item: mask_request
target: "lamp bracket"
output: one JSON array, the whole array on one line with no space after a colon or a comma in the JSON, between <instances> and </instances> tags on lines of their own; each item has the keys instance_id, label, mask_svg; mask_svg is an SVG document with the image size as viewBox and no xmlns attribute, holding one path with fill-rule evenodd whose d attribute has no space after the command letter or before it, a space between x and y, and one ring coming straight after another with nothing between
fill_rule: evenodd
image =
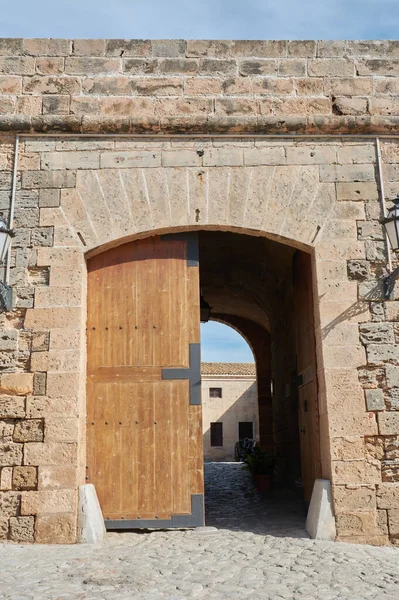
<instances>
[{"instance_id":1,"label":"lamp bracket","mask_svg":"<svg viewBox=\"0 0 399 600\"><path fill-rule=\"evenodd\" d=\"M11 310L12 310L12 288L8 285L0 281L0 307L1 311L5 311L7 312Z\"/></svg>"},{"instance_id":2,"label":"lamp bracket","mask_svg":"<svg viewBox=\"0 0 399 600\"><path fill-rule=\"evenodd\" d=\"M392 300L393 290L394 290L395 282L399 277L399 267L398 267L394 270L387 276L383 279L383 287L384 299L387 300Z\"/></svg>"}]
</instances>

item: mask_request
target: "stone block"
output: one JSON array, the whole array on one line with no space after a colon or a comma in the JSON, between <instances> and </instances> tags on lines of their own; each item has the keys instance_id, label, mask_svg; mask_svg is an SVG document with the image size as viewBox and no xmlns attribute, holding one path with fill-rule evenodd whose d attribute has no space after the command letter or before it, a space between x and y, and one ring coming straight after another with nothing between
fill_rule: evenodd
<instances>
[{"instance_id":1,"label":"stone block","mask_svg":"<svg viewBox=\"0 0 399 600\"><path fill-rule=\"evenodd\" d=\"M219 115L231 116L240 115L246 116L259 114L259 103L256 99L230 98L223 98L215 101L215 113Z\"/></svg>"},{"instance_id":2,"label":"stone block","mask_svg":"<svg viewBox=\"0 0 399 600\"><path fill-rule=\"evenodd\" d=\"M151 42L148 40L136 40L113 39L109 40L106 40L106 54L109 56L113 56L122 57L120 56L148 57L151 53Z\"/></svg>"},{"instance_id":3,"label":"stone block","mask_svg":"<svg viewBox=\"0 0 399 600\"><path fill-rule=\"evenodd\" d=\"M32 56L67 56L70 52L71 44L70 40L62 39L39 38L37 39L32 38L23 40L23 48L24 54Z\"/></svg>"},{"instance_id":4,"label":"stone block","mask_svg":"<svg viewBox=\"0 0 399 600\"><path fill-rule=\"evenodd\" d=\"M46 419L45 438L47 442L51 441L58 442L78 442L78 436L79 432L78 425L78 419L73 417L53 418L49 417Z\"/></svg>"},{"instance_id":5,"label":"stone block","mask_svg":"<svg viewBox=\"0 0 399 600\"><path fill-rule=\"evenodd\" d=\"M376 509L376 491L375 486L367 485L358 486L354 485L344 486L339 486L337 485L333 487L334 506L336 514L337 513L352 511L371 510Z\"/></svg>"},{"instance_id":6,"label":"stone block","mask_svg":"<svg viewBox=\"0 0 399 600\"><path fill-rule=\"evenodd\" d=\"M392 77L397 77L399 74L399 60L391 59L382 59L380 58L376 59L371 59L366 60L362 61L358 61L357 68L358 75L363 76L372 75Z\"/></svg>"},{"instance_id":7,"label":"stone block","mask_svg":"<svg viewBox=\"0 0 399 600\"><path fill-rule=\"evenodd\" d=\"M76 542L76 513L66 513L64 514L60 514L38 515L36 519L36 533L35 540L37 543L50 544L72 544Z\"/></svg>"},{"instance_id":8,"label":"stone block","mask_svg":"<svg viewBox=\"0 0 399 600\"><path fill-rule=\"evenodd\" d=\"M78 394L80 389L80 373L57 373L48 373L47 378L47 395L52 398L62 397L66 395L70 397Z\"/></svg>"},{"instance_id":9,"label":"stone block","mask_svg":"<svg viewBox=\"0 0 399 600\"><path fill-rule=\"evenodd\" d=\"M5 57L3 55L0 59L0 71L3 75L7 74L14 75L34 75L35 71L35 59L30 57L15 57L9 56Z\"/></svg>"},{"instance_id":10,"label":"stone block","mask_svg":"<svg viewBox=\"0 0 399 600\"><path fill-rule=\"evenodd\" d=\"M373 164L356 165L349 164L345 165L320 165L320 182L373 182L375 179L375 173ZM352 197L347 199L353 199ZM338 196L338 189L337 194Z\"/></svg>"},{"instance_id":11,"label":"stone block","mask_svg":"<svg viewBox=\"0 0 399 600\"><path fill-rule=\"evenodd\" d=\"M161 153L156 153L148 151L135 151L131 152L109 152L101 154L101 168L113 168L156 167L161 166Z\"/></svg>"},{"instance_id":12,"label":"stone block","mask_svg":"<svg viewBox=\"0 0 399 600\"><path fill-rule=\"evenodd\" d=\"M333 460L345 461L346 460L362 460L365 456L365 444L363 436L347 436L349 437L335 438L331 438L331 455Z\"/></svg>"},{"instance_id":13,"label":"stone block","mask_svg":"<svg viewBox=\"0 0 399 600\"><path fill-rule=\"evenodd\" d=\"M3 491L10 491L12 488L12 474L13 470L12 467L4 467L0 469L0 490Z\"/></svg>"},{"instance_id":14,"label":"stone block","mask_svg":"<svg viewBox=\"0 0 399 600\"><path fill-rule=\"evenodd\" d=\"M365 391L366 407L368 411L378 411L385 410L385 405L383 391L382 389L367 389Z\"/></svg>"},{"instance_id":15,"label":"stone block","mask_svg":"<svg viewBox=\"0 0 399 600\"><path fill-rule=\"evenodd\" d=\"M376 150L374 144L361 144L357 145L346 145L338 149L337 155L339 164L344 164L348 163L351 164L374 163L376 160Z\"/></svg>"},{"instance_id":16,"label":"stone block","mask_svg":"<svg viewBox=\"0 0 399 600\"><path fill-rule=\"evenodd\" d=\"M324 59L310 59L308 62L308 72L309 76L323 76L338 77L355 76L355 65L354 60L334 58L326 58Z\"/></svg>"},{"instance_id":17,"label":"stone block","mask_svg":"<svg viewBox=\"0 0 399 600\"><path fill-rule=\"evenodd\" d=\"M355 260L349 260L347 264L348 279L353 280L362 281L369 278L370 274L370 263L366 260L359 259Z\"/></svg>"},{"instance_id":18,"label":"stone block","mask_svg":"<svg viewBox=\"0 0 399 600\"><path fill-rule=\"evenodd\" d=\"M345 200L357 201L368 200L378 200L378 191L376 183L366 182L347 182L343 183L339 182L336 184L337 198L338 201Z\"/></svg>"},{"instance_id":19,"label":"stone block","mask_svg":"<svg viewBox=\"0 0 399 600\"><path fill-rule=\"evenodd\" d=\"M64 417L78 417L78 399L74 396L68 396L64 395L60 397L48 397L43 395L41 396L29 396L27 399L27 417L31 419L53 417L53 418ZM71 390L67 389L64 391L68 392Z\"/></svg>"},{"instance_id":20,"label":"stone block","mask_svg":"<svg viewBox=\"0 0 399 600\"><path fill-rule=\"evenodd\" d=\"M33 374L29 373L2 373L0 381L0 394L5 394L11 396L25 396L33 392ZM1 349L1 342L0 347Z\"/></svg>"},{"instance_id":21,"label":"stone block","mask_svg":"<svg viewBox=\"0 0 399 600\"><path fill-rule=\"evenodd\" d=\"M187 150L176 150L174 151L166 151L162 153L162 165L165 167L185 167L198 166L202 165L202 155L203 151Z\"/></svg>"},{"instance_id":22,"label":"stone block","mask_svg":"<svg viewBox=\"0 0 399 600\"><path fill-rule=\"evenodd\" d=\"M50 333L50 349L76 349L80 348L81 340L81 334L79 330L53 329Z\"/></svg>"},{"instance_id":23,"label":"stone block","mask_svg":"<svg viewBox=\"0 0 399 600\"><path fill-rule=\"evenodd\" d=\"M22 543L29 543L34 542L34 530L35 520L33 516L28 516L26 517L10 517L10 523L9 536L11 541Z\"/></svg>"},{"instance_id":24,"label":"stone block","mask_svg":"<svg viewBox=\"0 0 399 600\"><path fill-rule=\"evenodd\" d=\"M381 435L397 435L399 432L399 412L381 412L378 416L379 431Z\"/></svg>"},{"instance_id":25,"label":"stone block","mask_svg":"<svg viewBox=\"0 0 399 600\"><path fill-rule=\"evenodd\" d=\"M237 74L237 64L235 60L227 60L219 59L208 58L200 60L199 71L199 75L229 75L229 76ZM243 76L245 74L240 71Z\"/></svg>"},{"instance_id":26,"label":"stone block","mask_svg":"<svg viewBox=\"0 0 399 600\"><path fill-rule=\"evenodd\" d=\"M46 392L46 388L47 374L45 373L34 373L34 378L33 393L38 396L43 396Z\"/></svg>"},{"instance_id":27,"label":"stone block","mask_svg":"<svg viewBox=\"0 0 399 600\"><path fill-rule=\"evenodd\" d=\"M3 517L11 517L16 516L19 512L20 508L21 496L18 492L5 492L0 494L0 515Z\"/></svg>"},{"instance_id":28,"label":"stone block","mask_svg":"<svg viewBox=\"0 0 399 600\"><path fill-rule=\"evenodd\" d=\"M14 330L6 330L1 332L0 339L0 351L7 351L11 350L12 351L17 349L18 339L18 331Z\"/></svg>"},{"instance_id":29,"label":"stone block","mask_svg":"<svg viewBox=\"0 0 399 600\"><path fill-rule=\"evenodd\" d=\"M198 78L195 77L191 78L185 78L183 83L184 85L184 94L189 96L206 95L220 95L222 91L222 83L219 79L215 79L211 77L208 78L204 77Z\"/></svg>"},{"instance_id":30,"label":"stone block","mask_svg":"<svg viewBox=\"0 0 399 600\"><path fill-rule=\"evenodd\" d=\"M58 308L42 308L28 309L26 313L25 323L25 327L35 330L51 329L56 328L67 328L76 329L80 328L81 312L79 308L71 307L60 307Z\"/></svg>"},{"instance_id":31,"label":"stone block","mask_svg":"<svg viewBox=\"0 0 399 600\"><path fill-rule=\"evenodd\" d=\"M81 89L81 83L79 78L56 76L47 76L37 75L28 78L24 78L23 83L23 94L39 95L38 96L50 94L59 96L60 95L64 95L79 94Z\"/></svg>"},{"instance_id":32,"label":"stone block","mask_svg":"<svg viewBox=\"0 0 399 600\"><path fill-rule=\"evenodd\" d=\"M361 512L356 510L344 513L340 513L336 515L337 534L342 537L357 535L376 535L384 533L377 520L377 515L375 510Z\"/></svg>"},{"instance_id":33,"label":"stone block","mask_svg":"<svg viewBox=\"0 0 399 600\"><path fill-rule=\"evenodd\" d=\"M77 468L74 466L62 465L64 466L39 466L38 473L38 486L39 490L54 489L75 489L77 485Z\"/></svg>"},{"instance_id":34,"label":"stone block","mask_svg":"<svg viewBox=\"0 0 399 600\"><path fill-rule=\"evenodd\" d=\"M90 75L116 73L121 71L121 62L116 58L90 57L70 57L65 59L65 73L71 75ZM75 91L70 93L76 93Z\"/></svg>"},{"instance_id":35,"label":"stone block","mask_svg":"<svg viewBox=\"0 0 399 600\"><path fill-rule=\"evenodd\" d=\"M32 466L63 465L72 465L76 464L77 458L77 444L69 443L48 442L40 443L33 442L25 445L25 452L24 461L26 465Z\"/></svg>"},{"instance_id":36,"label":"stone block","mask_svg":"<svg viewBox=\"0 0 399 600\"><path fill-rule=\"evenodd\" d=\"M72 52L74 56L102 56L106 53L107 41L103 39L77 39L72 41Z\"/></svg>"},{"instance_id":37,"label":"stone block","mask_svg":"<svg viewBox=\"0 0 399 600\"><path fill-rule=\"evenodd\" d=\"M307 61L303 59L283 59L279 61L279 68L278 72L279 76L284 76L282 77L291 76L305 76L306 74Z\"/></svg>"},{"instance_id":38,"label":"stone block","mask_svg":"<svg viewBox=\"0 0 399 600\"><path fill-rule=\"evenodd\" d=\"M76 509L77 493L75 490L45 490L41 491L26 491L21 493L21 515L30 515L55 513L72 512Z\"/></svg>"},{"instance_id":39,"label":"stone block","mask_svg":"<svg viewBox=\"0 0 399 600\"><path fill-rule=\"evenodd\" d=\"M360 337L360 341L364 344L393 344L395 341L394 336L393 325L390 323L366 323L359 325Z\"/></svg>"},{"instance_id":40,"label":"stone block","mask_svg":"<svg viewBox=\"0 0 399 600\"><path fill-rule=\"evenodd\" d=\"M383 227L380 223L373 221L357 221L358 240L376 240L380 241L385 239Z\"/></svg>"},{"instance_id":41,"label":"stone block","mask_svg":"<svg viewBox=\"0 0 399 600\"><path fill-rule=\"evenodd\" d=\"M44 434L44 430L43 421L40 419L36 420L26 420L18 422L15 426L13 438L15 442L38 442L43 441Z\"/></svg>"},{"instance_id":42,"label":"stone block","mask_svg":"<svg viewBox=\"0 0 399 600\"><path fill-rule=\"evenodd\" d=\"M345 97L341 98L335 98L332 106L334 114L343 115L347 115L362 116L368 112L369 105L369 101L365 98L350 98Z\"/></svg>"},{"instance_id":43,"label":"stone block","mask_svg":"<svg viewBox=\"0 0 399 600\"><path fill-rule=\"evenodd\" d=\"M311 164L332 164L337 162L336 150L336 146L318 146L300 145L300 146L286 147L287 160L287 164L300 164L304 165Z\"/></svg>"},{"instance_id":44,"label":"stone block","mask_svg":"<svg viewBox=\"0 0 399 600\"><path fill-rule=\"evenodd\" d=\"M44 96L42 100L43 115L68 115L70 111L70 96L66 95L62 96L53 96Z\"/></svg>"},{"instance_id":45,"label":"stone block","mask_svg":"<svg viewBox=\"0 0 399 600\"><path fill-rule=\"evenodd\" d=\"M399 535L399 509L397 508L392 508L387 511L388 515L389 531L391 535Z\"/></svg>"},{"instance_id":46,"label":"stone block","mask_svg":"<svg viewBox=\"0 0 399 600\"><path fill-rule=\"evenodd\" d=\"M397 387L399 387L399 366L395 365L387 365L385 370L386 372L386 380L388 388Z\"/></svg>"},{"instance_id":47,"label":"stone block","mask_svg":"<svg viewBox=\"0 0 399 600\"><path fill-rule=\"evenodd\" d=\"M399 359L399 346L392 344L369 344L366 348L367 356L367 360L368 364L373 365L379 365L391 362L396 363Z\"/></svg>"},{"instance_id":48,"label":"stone block","mask_svg":"<svg viewBox=\"0 0 399 600\"><path fill-rule=\"evenodd\" d=\"M79 350L52 350L48 352L37 352L32 354L31 361L31 368L35 371L60 371L64 372L73 371L79 371L81 359L81 354Z\"/></svg>"},{"instance_id":49,"label":"stone block","mask_svg":"<svg viewBox=\"0 0 399 600\"><path fill-rule=\"evenodd\" d=\"M203 163L206 166L239 166L243 164L243 150L241 149L210 148L204 150Z\"/></svg>"},{"instance_id":50,"label":"stone block","mask_svg":"<svg viewBox=\"0 0 399 600\"><path fill-rule=\"evenodd\" d=\"M44 154L41 161L42 167L43 169L52 171L56 170L91 169L98 169L100 164L99 157L99 153L93 152L78 151L76 152L57 152L53 153L49 152Z\"/></svg>"},{"instance_id":51,"label":"stone block","mask_svg":"<svg viewBox=\"0 0 399 600\"><path fill-rule=\"evenodd\" d=\"M272 147L254 148L244 148L244 164L247 166L272 165L284 165L286 162L284 148L282 147L270 146Z\"/></svg>"},{"instance_id":52,"label":"stone block","mask_svg":"<svg viewBox=\"0 0 399 600\"><path fill-rule=\"evenodd\" d=\"M13 470L12 482L12 486L14 490L33 490L37 488L37 467L21 466L16 466Z\"/></svg>"},{"instance_id":53,"label":"stone block","mask_svg":"<svg viewBox=\"0 0 399 600\"><path fill-rule=\"evenodd\" d=\"M397 509L399 506L399 483L383 483L377 487L377 504L378 508L383 509Z\"/></svg>"},{"instance_id":54,"label":"stone block","mask_svg":"<svg viewBox=\"0 0 399 600\"><path fill-rule=\"evenodd\" d=\"M399 483L399 459L393 459L391 460L383 460L381 464L382 482L387 483Z\"/></svg>"},{"instance_id":55,"label":"stone block","mask_svg":"<svg viewBox=\"0 0 399 600\"><path fill-rule=\"evenodd\" d=\"M151 40L151 51L153 56L160 57L184 57L186 52L186 41L181 39L174 39L172 40Z\"/></svg>"},{"instance_id":56,"label":"stone block","mask_svg":"<svg viewBox=\"0 0 399 600\"><path fill-rule=\"evenodd\" d=\"M8 538L9 526L9 518L7 517L0 517L0 540L3 540Z\"/></svg>"},{"instance_id":57,"label":"stone block","mask_svg":"<svg viewBox=\"0 0 399 600\"><path fill-rule=\"evenodd\" d=\"M333 485L346 485L361 484L365 485L376 484L381 484L381 466L379 461L375 460L363 461L365 460L347 460L343 461L332 461L332 467Z\"/></svg>"},{"instance_id":58,"label":"stone block","mask_svg":"<svg viewBox=\"0 0 399 600\"><path fill-rule=\"evenodd\" d=\"M60 57L40 57L36 59L36 73L43 75L58 75L63 73L64 67L64 59Z\"/></svg>"},{"instance_id":59,"label":"stone block","mask_svg":"<svg viewBox=\"0 0 399 600\"><path fill-rule=\"evenodd\" d=\"M311 58L315 56L316 52L317 42L313 40L294 40L288 42L288 56L303 57L307 57Z\"/></svg>"},{"instance_id":60,"label":"stone block","mask_svg":"<svg viewBox=\"0 0 399 600\"><path fill-rule=\"evenodd\" d=\"M69 171L57 171L53 172L49 171L27 171L22 173L22 188L30 189L65 188L73 188L76 184L76 173Z\"/></svg>"},{"instance_id":61,"label":"stone block","mask_svg":"<svg viewBox=\"0 0 399 600\"><path fill-rule=\"evenodd\" d=\"M23 418L25 415L25 398L9 396L0 396L0 418L4 419Z\"/></svg>"}]
</instances>

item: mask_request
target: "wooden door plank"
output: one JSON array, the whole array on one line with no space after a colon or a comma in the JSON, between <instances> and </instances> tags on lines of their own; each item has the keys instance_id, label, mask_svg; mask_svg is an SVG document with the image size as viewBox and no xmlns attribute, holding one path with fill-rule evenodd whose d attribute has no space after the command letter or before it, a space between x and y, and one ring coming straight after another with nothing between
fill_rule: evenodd
<instances>
[{"instance_id":1,"label":"wooden door plank","mask_svg":"<svg viewBox=\"0 0 399 600\"><path fill-rule=\"evenodd\" d=\"M171 390L167 382L162 382L154 385L155 391L155 405L154 409L155 423L155 444L154 448L155 458L155 484L156 516L158 517L167 515L171 516L172 512L172 455L171 457L172 446Z\"/></svg>"}]
</instances>

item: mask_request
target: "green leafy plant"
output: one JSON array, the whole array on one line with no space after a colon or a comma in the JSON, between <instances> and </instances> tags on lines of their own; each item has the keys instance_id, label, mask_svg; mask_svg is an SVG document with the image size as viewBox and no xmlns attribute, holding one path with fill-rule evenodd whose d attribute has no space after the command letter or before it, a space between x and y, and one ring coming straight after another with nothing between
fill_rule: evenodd
<instances>
[{"instance_id":1,"label":"green leafy plant","mask_svg":"<svg viewBox=\"0 0 399 600\"><path fill-rule=\"evenodd\" d=\"M275 457L268 454L256 446L253 452L244 456L244 461L246 464L243 468L249 471L254 475L269 475L273 474L276 462Z\"/></svg>"}]
</instances>

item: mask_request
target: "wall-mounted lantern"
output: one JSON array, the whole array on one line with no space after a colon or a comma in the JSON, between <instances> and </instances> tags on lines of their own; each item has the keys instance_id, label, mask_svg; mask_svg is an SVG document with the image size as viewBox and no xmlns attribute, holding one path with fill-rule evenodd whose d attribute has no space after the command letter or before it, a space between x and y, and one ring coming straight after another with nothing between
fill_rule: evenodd
<instances>
[{"instance_id":1,"label":"wall-mounted lantern","mask_svg":"<svg viewBox=\"0 0 399 600\"><path fill-rule=\"evenodd\" d=\"M203 296L201 291L200 298L200 320L203 324L209 321L210 315L212 308L206 301Z\"/></svg>"},{"instance_id":2,"label":"wall-mounted lantern","mask_svg":"<svg viewBox=\"0 0 399 600\"><path fill-rule=\"evenodd\" d=\"M2 220L0 220L0 264L4 263L6 259L8 252L10 248L11 240L14 235L13 231L7 227L6 223ZM4 282L0 281L0 297L1 309L7 311L11 310L12 306L12 288Z\"/></svg>"},{"instance_id":3,"label":"wall-mounted lantern","mask_svg":"<svg viewBox=\"0 0 399 600\"><path fill-rule=\"evenodd\" d=\"M399 193L397 198L393 200L393 206L388 211L387 217L382 220L386 234L393 252L399 252ZM383 279L384 291L384 298L389 300L393 290L395 282L399 275L399 267Z\"/></svg>"}]
</instances>

